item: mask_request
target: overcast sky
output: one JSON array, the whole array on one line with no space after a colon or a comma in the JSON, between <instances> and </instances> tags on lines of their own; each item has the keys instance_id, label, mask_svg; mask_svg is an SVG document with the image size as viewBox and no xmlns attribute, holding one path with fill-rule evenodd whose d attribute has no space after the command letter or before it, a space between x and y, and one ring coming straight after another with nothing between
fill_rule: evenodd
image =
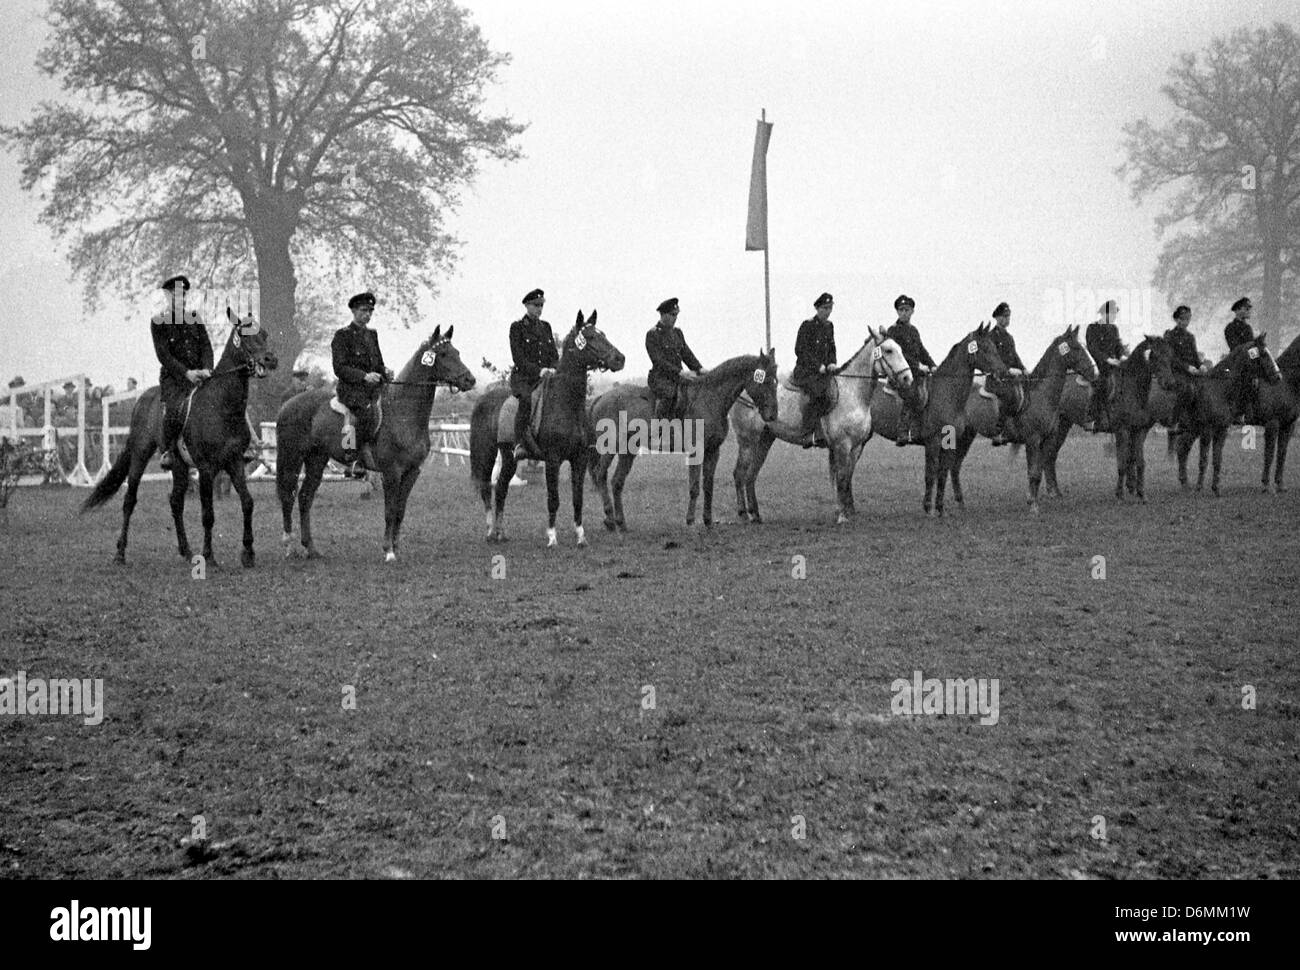
<instances>
[{"instance_id":1,"label":"overcast sky","mask_svg":"<svg viewBox=\"0 0 1300 970\"><path fill-rule=\"evenodd\" d=\"M768 156L773 340L783 372L793 365L793 336L820 291L832 291L841 358L866 336L865 325L891 323L893 298L904 291L918 301L914 320L936 358L1003 300L1010 301L1020 354L1032 365L1061 324L1059 312L1071 293L1090 320L1103 293L1131 292L1121 330L1164 329L1179 295L1148 290L1159 247L1150 206L1138 208L1117 176L1122 124L1139 117L1168 117L1160 87L1174 58L1238 27L1300 21L1297 0L1160 2L1126 0L788 3L655 0L470 0L467 4L492 46L513 56L489 102L529 126L520 143L527 158L512 164L488 163L448 225L464 241L457 269L408 329L380 306L375 318L386 358L396 369L435 324L456 324L456 343L475 370L483 357L508 365L508 323L521 314L520 297L534 286L547 290L546 317L558 331L595 307L610 338L628 354L629 376L645 379L644 335L665 297L681 299L680 326L706 366L763 344L763 254L743 250L752 145L760 108L775 125ZM36 220L39 202L19 192L16 158L0 155L0 279L10 307L0 328L0 370L33 383L84 370L94 382L121 385L127 374L157 380L147 324L157 292L88 318L58 248ZM32 66L44 35L43 1L8 0L0 48L0 122L14 124L59 90ZM1201 349L1219 355L1224 307L1196 307L1196 329L1213 317L1213 336Z\"/></svg>"}]
</instances>

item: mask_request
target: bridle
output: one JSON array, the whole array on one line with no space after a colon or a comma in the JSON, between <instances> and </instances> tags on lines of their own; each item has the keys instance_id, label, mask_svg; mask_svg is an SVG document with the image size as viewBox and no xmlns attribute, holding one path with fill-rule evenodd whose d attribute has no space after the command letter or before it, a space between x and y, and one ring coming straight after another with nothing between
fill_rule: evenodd
<instances>
[{"instance_id":1,"label":"bridle","mask_svg":"<svg viewBox=\"0 0 1300 970\"><path fill-rule=\"evenodd\" d=\"M435 387L444 386L449 388L453 393L457 393L461 390L457 383L444 379L436 379L428 381L422 381L393 379L380 382L384 384L420 387ZM422 350L420 364L425 367L434 367L440 354L450 346L450 340L442 339Z\"/></svg>"}]
</instances>

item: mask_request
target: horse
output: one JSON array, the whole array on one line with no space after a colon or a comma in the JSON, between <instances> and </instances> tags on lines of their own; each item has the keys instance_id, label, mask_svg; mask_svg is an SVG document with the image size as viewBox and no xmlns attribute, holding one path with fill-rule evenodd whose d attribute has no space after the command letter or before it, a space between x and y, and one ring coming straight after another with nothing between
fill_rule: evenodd
<instances>
[{"instance_id":1,"label":"horse","mask_svg":"<svg viewBox=\"0 0 1300 970\"><path fill-rule=\"evenodd\" d=\"M1289 443L1300 415L1300 336L1274 359L1283 380L1276 383L1263 383L1258 387L1257 417L1264 422L1265 438L1264 459L1261 483L1264 492L1284 492L1283 473ZM1276 473L1274 482L1270 483L1270 469L1276 453Z\"/></svg>"},{"instance_id":2,"label":"horse","mask_svg":"<svg viewBox=\"0 0 1300 970\"><path fill-rule=\"evenodd\" d=\"M560 464L569 461L575 533L578 547L587 545L582 519L585 475L591 451L586 424L587 374L593 368L621 371L625 357L596 326L597 311L593 310L587 321L579 310L574 326L564 338L559 366L547 383L536 439L544 460L548 498L548 548L557 546L555 523L559 505L558 488ZM498 440L512 431L514 405L507 386L488 390L476 405L471 415L470 473L484 506L489 542L505 542L504 505L517 463L514 454L514 442ZM493 497L491 475L498 454L502 462ZM509 419L503 423L500 415L506 405Z\"/></svg>"},{"instance_id":3,"label":"horse","mask_svg":"<svg viewBox=\"0 0 1300 970\"><path fill-rule=\"evenodd\" d=\"M774 351L758 353L728 359L703 375L683 382L681 393L683 403L681 420L653 420L653 401L646 385L632 384L615 387L594 400L588 407L588 418L598 437L589 465L590 477L602 496L607 530L627 532L622 500L624 484L643 442L649 447L653 433L642 434L638 429L664 430L682 429L681 450L689 452L688 465L689 500L686 523L693 526L703 477L703 524L711 529L714 479L720 448L728 433L728 412L743 394L747 394L764 421L774 421L778 415L777 374ZM616 459L611 495L608 473Z\"/></svg>"},{"instance_id":4,"label":"horse","mask_svg":"<svg viewBox=\"0 0 1300 970\"><path fill-rule=\"evenodd\" d=\"M926 451L924 510L928 516L943 516L946 481L952 470L957 444L965 430L965 410L977 368L1001 381L1007 378L1007 370L991 338L992 324L982 324L954 345L944 360L929 377L928 387L913 387L910 397L913 410L921 408L922 436L919 442ZM904 429L900 427L902 401L893 395L882 395L873 407L873 429L882 436L895 441Z\"/></svg>"},{"instance_id":5,"label":"horse","mask_svg":"<svg viewBox=\"0 0 1300 970\"><path fill-rule=\"evenodd\" d=\"M1007 423L1008 437L1014 447L1025 446L1028 480L1027 498L1031 515L1039 512L1038 495L1044 468L1043 456L1047 442L1055 437L1058 427L1060 403L1069 372L1078 373L1093 381L1098 372L1091 355L1078 339L1078 326L1072 326L1052 341L1026 380L1024 409ZM992 438L996 430L1000 407L1008 405L1003 395L973 387L966 404L966 427L958 441L951 472L953 497L960 508L964 505L959 473L977 433Z\"/></svg>"},{"instance_id":6,"label":"horse","mask_svg":"<svg viewBox=\"0 0 1300 970\"><path fill-rule=\"evenodd\" d=\"M382 418L372 449L384 481L385 528L383 545L386 562L394 562L398 555L400 530L410 494L430 450L428 423L437 388L443 385L459 391L472 389L476 382L452 343L454 325L443 334L440 325L418 348L394 381L387 382L380 397ZM311 507L329 459L342 462L344 454L341 438L343 416L330 405L335 390L328 387L301 392L282 404L277 417L277 490L283 517L282 543L286 559L292 556L293 502L297 493L302 546L308 559L324 558L315 547L311 527ZM299 487L299 473L305 468L305 477Z\"/></svg>"},{"instance_id":7,"label":"horse","mask_svg":"<svg viewBox=\"0 0 1300 970\"><path fill-rule=\"evenodd\" d=\"M1203 487L1207 461L1206 445L1211 444L1213 452L1213 473L1211 489L1215 497L1221 493L1219 488L1223 446L1229 428L1245 408L1256 380L1261 380L1260 391L1281 384L1281 371L1265 345L1265 334L1261 333L1252 340L1239 345L1212 369L1209 374L1197 381L1196 394L1191 413L1190 428L1178 437L1177 447L1180 486L1188 488L1186 465L1192 441L1199 438L1201 444L1197 490ZM1270 404L1281 396L1270 395ZM1264 482L1267 489L1267 469Z\"/></svg>"},{"instance_id":8,"label":"horse","mask_svg":"<svg viewBox=\"0 0 1300 970\"><path fill-rule=\"evenodd\" d=\"M905 391L913 385L913 374L897 343L885 337L883 331L868 326L868 337L860 349L836 371L831 398L835 404L822 421L822 430L827 440L830 479L837 495L837 524L842 524L857 513L851 483L861 451L873 433L871 411L880 378ZM739 447L733 477L736 489L738 519L762 524L754 485L774 440L803 445L802 409L808 402L805 392L786 386L778 391L779 421L770 422L742 399L731 408L731 422L736 432Z\"/></svg>"},{"instance_id":9,"label":"horse","mask_svg":"<svg viewBox=\"0 0 1300 970\"><path fill-rule=\"evenodd\" d=\"M1117 475L1115 497L1122 502L1126 491L1145 504L1145 442L1150 429L1158 422L1171 427L1177 412L1177 383L1171 367L1172 351L1162 336L1146 336L1116 370L1116 395L1110 404L1111 424L1116 450Z\"/></svg>"},{"instance_id":10,"label":"horse","mask_svg":"<svg viewBox=\"0 0 1300 970\"><path fill-rule=\"evenodd\" d=\"M255 565L252 525L253 500L247 486L244 454L251 440L246 411L250 373L261 379L278 366L275 354L270 351L267 332L261 329L251 314L242 321L228 306L226 312L231 328L222 354L210 377L194 389L188 398L185 422L175 450L170 502L180 556L188 562L193 558L182 518L189 481L189 464L198 469L204 538L202 554L206 568L217 564L212 551L213 484L216 474L225 470L239 496L243 513L243 567ZM132 412L126 447L80 508L83 513L104 504L126 480L127 488L123 503L123 521L114 562L124 564L131 515L136 504L139 484L149 460L161 443L163 426L160 388L152 387L140 396Z\"/></svg>"}]
</instances>

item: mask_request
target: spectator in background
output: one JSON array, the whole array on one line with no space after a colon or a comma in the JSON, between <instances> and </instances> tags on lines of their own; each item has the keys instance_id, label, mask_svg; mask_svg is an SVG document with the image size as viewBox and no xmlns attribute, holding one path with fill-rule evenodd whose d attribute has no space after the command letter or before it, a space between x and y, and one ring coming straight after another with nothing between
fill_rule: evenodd
<instances>
[{"instance_id":1,"label":"spectator in background","mask_svg":"<svg viewBox=\"0 0 1300 970\"><path fill-rule=\"evenodd\" d=\"M137 389L138 385L137 379L133 377L128 377L126 383L126 390L129 392Z\"/></svg>"},{"instance_id":2,"label":"spectator in background","mask_svg":"<svg viewBox=\"0 0 1300 970\"><path fill-rule=\"evenodd\" d=\"M292 372L291 380L281 398L281 406L298 394L312 388L309 382L310 372L306 369L297 369Z\"/></svg>"}]
</instances>

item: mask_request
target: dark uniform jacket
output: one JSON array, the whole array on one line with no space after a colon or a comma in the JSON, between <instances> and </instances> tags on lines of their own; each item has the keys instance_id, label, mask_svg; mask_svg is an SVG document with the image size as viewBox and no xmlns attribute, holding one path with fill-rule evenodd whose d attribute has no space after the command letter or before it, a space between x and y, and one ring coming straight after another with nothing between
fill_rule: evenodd
<instances>
[{"instance_id":1,"label":"dark uniform jacket","mask_svg":"<svg viewBox=\"0 0 1300 970\"><path fill-rule=\"evenodd\" d=\"M829 367L837 363L837 351L835 343L833 322L821 320L815 316L802 322L798 331L795 345L796 363L791 376L791 383L797 386L803 386L829 377L818 372L822 365Z\"/></svg>"},{"instance_id":2,"label":"dark uniform jacket","mask_svg":"<svg viewBox=\"0 0 1300 970\"><path fill-rule=\"evenodd\" d=\"M1002 362L1008 368L1017 368L1023 371L1028 370L1019 357L1015 347L1014 339L1007 329L999 325L995 324L990 334L990 338L995 347Z\"/></svg>"},{"instance_id":3,"label":"dark uniform jacket","mask_svg":"<svg viewBox=\"0 0 1300 970\"><path fill-rule=\"evenodd\" d=\"M680 382L682 363L697 373L704 369L687 344L683 333L675 327L669 328L656 325L647 332L645 342L647 352L652 364L647 383L657 397L668 397L674 393Z\"/></svg>"},{"instance_id":4,"label":"dark uniform jacket","mask_svg":"<svg viewBox=\"0 0 1300 970\"><path fill-rule=\"evenodd\" d=\"M937 366L923 344L918 329L913 325L899 320L886 331L885 336L898 344L910 368L915 372L919 364L924 364L933 370Z\"/></svg>"},{"instance_id":5,"label":"dark uniform jacket","mask_svg":"<svg viewBox=\"0 0 1300 970\"><path fill-rule=\"evenodd\" d=\"M1097 366L1104 373L1113 367L1106 362L1107 358L1119 359L1126 354L1127 350L1120 339L1118 327L1114 323L1109 324L1096 321L1087 326L1085 337L1085 345Z\"/></svg>"},{"instance_id":6,"label":"dark uniform jacket","mask_svg":"<svg viewBox=\"0 0 1300 970\"><path fill-rule=\"evenodd\" d=\"M526 315L511 324L509 333L513 364L510 380L511 394L522 395L530 393L540 381L540 370L545 367L554 368L558 365L559 355L550 324L539 318L535 320Z\"/></svg>"},{"instance_id":7,"label":"dark uniform jacket","mask_svg":"<svg viewBox=\"0 0 1300 970\"><path fill-rule=\"evenodd\" d=\"M154 316L149 323L155 352L161 365L160 381L165 398L181 390L193 387L185 376L187 370L214 368L214 356L208 333L197 311L185 310L183 325L172 323L172 311L168 310Z\"/></svg>"},{"instance_id":8,"label":"dark uniform jacket","mask_svg":"<svg viewBox=\"0 0 1300 970\"><path fill-rule=\"evenodd\" d=\"M337 395L340 401L351 410L366 409L382 392L382 382L372 385L365 383L365 374L374 372L384 375L385 367L375 331L350 324L336 331L332 343L332 362L337 381Z\"/></svg>"},{"instance_id":9,"label":"dark uniform jacket","mask_svg":"<svg viewBox=\"0 0 1300 970\"><path fill-rule=\"evenodd\" d=\"M1248 322L1234 319L1225 326L1224 336L1230 352L1241 344L1254 339L1253 329Z\"/></svg>"},{"instance_id":10,"label":"dark uniform jacket","mask_svg":"<svg viewBox=\"0 0 1300 970\"><path fill-rule=\"evenodd\" d=\"M1195 337L1189 330L1176 326L1164 332L1164 337L1171 349L1173 360L1177 370L1181 373L1186 373L1187 366L1199 371L1200 363L1200 357L1197 349Z\"/></svg>"}]
</instances>

